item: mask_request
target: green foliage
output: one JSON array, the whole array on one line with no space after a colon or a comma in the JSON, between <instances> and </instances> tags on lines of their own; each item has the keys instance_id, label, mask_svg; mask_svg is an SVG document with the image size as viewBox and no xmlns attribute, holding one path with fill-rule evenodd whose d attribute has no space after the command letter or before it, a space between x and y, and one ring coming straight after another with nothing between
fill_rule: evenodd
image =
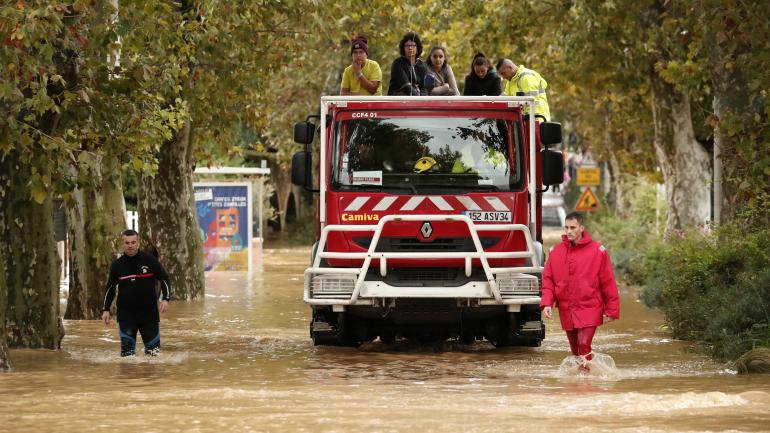
<instances>
[{"instance_id":1,"label":"green foliage","mask_svg":"<svg viewBox=\"0 0 770 433\"><path fill-rule=\"evenodd\" d=\"M770 233L763 224L727 225L707 234L693 233L664 245L660 243L648 252L644 264L645 281L642 298L648 306L661 306L675 338L702 341L710 353L720 358L733 359L756 346L770 346L770 270L767 266L770 261L770 253L767 248L770 243Z\"/></svg>"},{"instance_id":2,"label":"green foliage","mask_svg":"<svg viewBox=\"0 0 770 433\"><path fill-rule=\"evenodd\" d=\"M184 106L169 109L160 95L146 91L148 75L135 73L151 69L131 55L123 56L123 69L107 59L115 57L122 26L112 19L114 12L108 2L94 1L62 2L20 2L0 6L0 62L4 68L0 85L0 100L6 109L0 119L0 154L17 153L21 161L35 168L30 183L31 198L39 202L52 192L67 193L77 186L84 187L95 181L89 161L98 160L101 155L119 156L126 165L140 171L153 171L156 165L154 153L159 143L171 136L187 115ZM126 2L120 11L130 13L133 4ZM34 177L36 173L52 173L50 177Z\"/></svg>"},{"instance_id":3,"label":"green foliage","mask_svg":"<svg viewBox=\"0 0 770 433\"><path fill-rule=\"evenodd\" d=\"M288 224L288 241L290 245L299 246L303 246L312 245L316 237L317 222L315 217L315 213L311 212L306 212L294 221Z\"/></svg>"},{"instance_id":4,"label":"green foliage","mask_svg":"<svg viewBox=\"0 0 770 433\"><path fill-rule=\"evenodd\" d=\"M580 147L591 147L598 158L616 157L617 170L631 174L654 171L649 84L650 74L657 73L691 96L698 138L709 139L717 126L731 138L728 163L736 168L726 173L742 200L749 200L766 189L770 179L770 157L767 151L770 79L765 74L770 36L767 1L731 2L704 0L686 3L620 0L601 2L520 2L514 7L502 0L441 2L379 1L363 12L354 3L295 0L268 3L199 1L167 2L158 0L118 2L119 10L111 9L110 2L82 0L75 2L10 2L0 7L0 57L3 67L0 97L8 112L0 118L0 152L21 151L28 162L57 173L36 192L65 191L90 180L83 172L75 180L60 165L76 165L80 152L118 155L126 168L151 174L156 168L159 144L172 138L181 125L193 119L195 158L205 165L232 155L240 125L246 125L260 138L251 144L254 149L274 148L278 165L286 167L297 146L291 141L291 124L317 111L318 96L338 91L342 69L350 62L348 40L359 33L370 38L370 57L380 62L387 85L390 62L398 56L397 41L406 30L418 30L426 44L446 45L460 84L475 51L483 51L491 58L507 57L540 71L549 82L549 97L556 119L583 138ZM716 69L740 76L749 92L747 106L757 108L745 117L741 108L718 119L710 114ZM47 130L45 120L52 115L59 116L56 130Z\"/></svg>"},{"instance_id":5,"label":"green foliage","mask_svg":"<svg viewBox=\"0 0 770 433\"><path fill-rule=\"evenodd\" d=\"M630 284L638 284L644 276L643 265L647 248L659 242L663 212L660 212L655 185L642 178L623 176L618 179L616 183L628 191L627 195L629 199L627 207L615 213L605 208L595 215L588 215L586 225L592 236L608 248L616 273Z\"/></svg>"}]
</instances>

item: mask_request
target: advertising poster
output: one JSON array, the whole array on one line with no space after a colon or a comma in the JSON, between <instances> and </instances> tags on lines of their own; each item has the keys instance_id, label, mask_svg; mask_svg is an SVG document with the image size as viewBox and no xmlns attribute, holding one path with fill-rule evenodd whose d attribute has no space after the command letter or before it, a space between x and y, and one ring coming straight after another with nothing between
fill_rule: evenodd
<instances>
[{"instance_id":1,"label":"advertising poster","mask_svg":"<svg viewBox=\"0 0 770 433\"><path fill-rule=\"evenodd\" d=\"M250 271L252 260L252 230L251 226L252 216L252 206L251 185L247 183L213 183L195 182L194 187L195 200L200 232L203 241L204 255L204 271Z\"/></svg>"}]
</instances>

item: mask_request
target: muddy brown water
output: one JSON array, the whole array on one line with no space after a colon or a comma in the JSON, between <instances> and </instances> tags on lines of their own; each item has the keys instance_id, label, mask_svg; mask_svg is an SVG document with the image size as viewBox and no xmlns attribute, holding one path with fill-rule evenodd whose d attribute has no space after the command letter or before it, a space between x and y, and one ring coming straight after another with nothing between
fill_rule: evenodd
<instances>
[{"instance_id":1,"label":"muddy brown water","mask_svg":"<svg viewBox=\"0 0 770 433\"><path fill-rule=\"evenodd\" d=\"M163 354L157 358L119 359L117 330L95 321L68 321L62 351L13 350L16 371L0 375L0 432L170 432L179 431L202 432L501 432L510 431L533 432L565 431L576 432L741 432L770 431L770 376L739 376L727 366L698 354L689 343L672 340L663 327L661 313L645 309L630 290L622 289L621 320L601 328L595 340L595 350L613 356L618 368L608 374L580 377L558 369L569 348L556 319L547 321L547 336L542 347L497 349L481 341L469 346L451 342L425 347L400 342L388 347L374 341L359 348L314 348L308 336L308 309L301 300L301 278L309 256L308 249L265 249L262 264L249 279L246 274L208 273L205 299L187 303L175 301L161 323Z\"/></svg>"}]
</instances>

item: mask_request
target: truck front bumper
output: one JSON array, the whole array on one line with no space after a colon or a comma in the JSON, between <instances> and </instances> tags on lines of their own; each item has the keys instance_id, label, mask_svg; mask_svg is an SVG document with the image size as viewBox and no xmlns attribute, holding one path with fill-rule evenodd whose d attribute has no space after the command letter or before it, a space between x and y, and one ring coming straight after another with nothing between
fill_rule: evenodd
<instances>
[{"instance_id":1,"label":"truck front bumper","mask_svg":"<svg viewBox=\"0 0 770 433\"><path fill-rule=\"evenodd\" d=\"M537 277L526 274L505 274L491 282L473 281L457 286L431 285L409 286L394 286L381 281L358 281L358 274L350 272L330 273L315 273L313 268L308 268L305 273L304 301L311 305L331 305L338 311L343 311L345 306L368 306L385 305L390 300L402 298L428 298L457 299L458 304L467 306L506 305L511 312L519 311L522 305L539 305L541 300L539 292L539 281Z\"/></svg>"}]
</instances>

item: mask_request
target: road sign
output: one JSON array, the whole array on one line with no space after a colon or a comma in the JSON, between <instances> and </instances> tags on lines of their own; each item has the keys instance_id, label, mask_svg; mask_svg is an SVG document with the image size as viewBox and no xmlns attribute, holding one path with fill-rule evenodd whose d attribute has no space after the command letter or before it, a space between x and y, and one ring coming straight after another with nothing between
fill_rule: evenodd
<instances>
[{"instance_id":1,"label":"road sign","mask_svg":"<svg viewBox=\"0 0 770 433\"><path fill-rule=\"evenodd\" d=\"M577 172L576 181L578 186L595 186L600 185L600 169L597 167L578 167Z\"/></svg>"},{"instance_id":2,"label":"road sign","mask_svg":"<svg viewBox=\"0 0 770 433\"><path fill-rule=\"evenodd\" d=\"M600 209L600 204L596 196L593 192L590 187L586 187L585 191L581 195L576 204L575 209L577 211L594 211Z\"/></svg>"}]
</instances>

